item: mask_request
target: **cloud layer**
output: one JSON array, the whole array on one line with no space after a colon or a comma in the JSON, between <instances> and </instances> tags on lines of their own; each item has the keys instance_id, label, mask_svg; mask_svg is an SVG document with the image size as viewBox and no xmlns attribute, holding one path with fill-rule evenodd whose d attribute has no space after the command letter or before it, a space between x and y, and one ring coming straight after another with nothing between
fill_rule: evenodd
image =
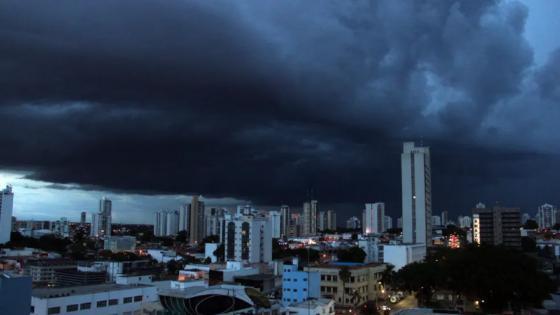
<instances>
[{"instance_id":1,"label":"cloud layer","mask_svg":"<svg viewBox=\"0 0 560 315\"><path fill-rule=\"evenodd\" d=\"M532 48L523 34L529 10L519 3L494 1L357 1L353 2L249 1L137 1L39 2L3 1L0 5L0 146L6 148L0 156L1 167L33 171L33 178L56 183L74 183L118 191L177 194L194 193L250 199L261 204L300 203L311 186L323 204L353 204L384 199L396 215L400 207L400 147L403 140L421 140L433 149L434 207L464 211L479 200L532 207L546 199L553 203L558 186L551 178L560 174L557 164L560 143L556 125L560 115L560 49L543 66L534 65Z\"/></svg>"}]
</instances>

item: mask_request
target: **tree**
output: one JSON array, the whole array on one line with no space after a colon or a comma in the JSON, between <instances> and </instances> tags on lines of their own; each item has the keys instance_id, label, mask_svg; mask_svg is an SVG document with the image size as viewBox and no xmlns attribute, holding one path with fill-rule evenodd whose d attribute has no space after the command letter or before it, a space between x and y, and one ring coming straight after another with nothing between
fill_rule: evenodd
<instances>
[{"instance_id":1,"label":"tree","mask_svg":"<svg viewBox=\"0 0 560 315\"><path fill-rule=\"evenodd\" d=\"M356 246L346 249L341 249L337 251L337 253L338 261L347 262L352 262L363 263L364 260L366 256L366 253L360 248Z\"/></svg>"},{"instance_id":2,"label":"tree","mask_svg":"<svg viewBox=\"0 0 560 315\"><path fill-rule=\"evenodd\" d=\"M343 303L346 303L345 296L346 287L346 283L349 282L351 275L351 273L348 267L346 266L342 266L339 271L339 277L343 283Z\"/></svg>"},{"instance_id":3,"label":"tree","mask_svg":"<svg viewBox=\"0 0 560 315\"><path fill-rule=\"evenodd\" d=\"M225 246L224 244L220 244L217 248L213 253L217 258L217 260L221 262L225 260Z\"/></svg>"},{"instance_id":4,"label":"tree","mask_svg":"<svg viewBox=\"0 0 560 315\"><path fill-rule=\"evenodd\" d=\"M175 260L169 260L166 265L168 273L168 274L173 275L177 274L179 269L181 268L181 264Z\"/></svg>"},{"instance_id":5,"label":"tree","mask_svg":"<svg viewBox=\"0 0 560 315\"><path fill-rule=\"evenodd\" d=\"M538 229L538 225L536 221L530 219L526 221L526 222L523 226L524 230L525 229L535 230Z\"/></svg>"},{"instance_id":6,"label":"tree","mask_svg":"<svg viewBox=\"0 0 560 315\"><path fill-rule=\"evenodd\" d=\"M175 237L176 242L185 243L186 243L189 236L188 232L184 230L177 232L176 239Z\"/></svg>"},{"instance_id":7,"label":"tree","mask_svg":"<svg viewBox=\"0 0 560 315\"><path fill-rule=\"evenodd\" d=\"M522 237L521 238L521 242L522 250L525 252L534 252L537 250L536 247L536 240L530 237L524 237L526 236Z\"/></svg>"},{"instance_id":8,"label":"tree","mask_svg":"<svg viewBox=\"0 0 560 315\"><path fill-rule=\"evenodd\" d=\"M397 283L402 289L417 291L420 303L428 304L433 290L449 290L472 300L485 300L480 306L485 313L499 312L509 305L515 310L519 310L523 308L540 306L542 302L555 289L551 280L544 274L538 271L536 260L520 252L502 247L486 246L474 246L453 250L444 250L428 257L424 262L410 264L400 269L397 273Z\"/></svg>"}]
</instances>

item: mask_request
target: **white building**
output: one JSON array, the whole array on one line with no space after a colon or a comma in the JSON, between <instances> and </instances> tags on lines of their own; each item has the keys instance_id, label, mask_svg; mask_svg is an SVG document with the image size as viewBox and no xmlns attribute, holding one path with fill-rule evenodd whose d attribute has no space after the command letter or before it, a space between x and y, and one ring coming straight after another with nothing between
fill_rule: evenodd
<instances>
[{"instance_id":1,"label":"white building","mask_svg":"<svg viewBox=\"0 0 560 315\"><path fill-rule=\"evenodd\" d=\"M425 258L426 254L426 248L425 244L383 244L383 262L391 264L394 266L394 270L397 271L406 265L415 262L420 262Z\"/></svg>"},{"instance_id":2,"label":"white building","mask_svg":"<svg viewBox=\"0 0 560 315\"><path fill-rule=\"evenodd\" d=\"M12 220L13 206L13 202L14 194L12 190L12 186L8 185L7 187L0 192L0 243L5 243L10 241Z\"/></svg>"},{"instance_id":3,"label":"white building","mask_svg":"<svg viewBox=\"0 0 560 315\"><path fill-rule=\"evenodd\" d=\"M332 210L328 210L326 211L321 211L319 212L318 223L318 230L321 231L329 230L333 231L336 230L336 213Z\"/></svg>"},{"instance_id":4,"label":"white building","mask_svg":"<svg viewBox=\"0 0 560 315\"><path fill-rule=\"evenodd\" d=\"M53 223L53 233L60 236L64 237L68 237L69 235L69 223L67 217L63 217Z\"/></svg>"},{"instance_id":5,"label":"white building","mask_svg":"<svg viewBox=\"0 0 560 315\"><path fill-rule=\"evenodd\" d=\"M443 226L447 226L449 223L448 211L442 211L441 216L441 223Z\"/></svg>"},{"instance_id":6,"label":"white building","mask_svg":"<svg viewBox=\"0 0 560 315\"><path fill-rule=\"evenodd\" d=\"M432 218L432 226L441 226L442 224L441 217L436 215L433 215Z\"/></svg>"},{"instance_id":7,"label":"white building","mask_svg":"<svg viewBox=\"0 0 560 315\"><path fill-rule=\"evenodd\" d=\"M225 232L221 241L225 247L225 256L226 260L241 261L246 261L251 263L268 262L272 259L272 242L271 223L269 218L250 215L237 214L233 216L228 215L225 219Z\"/></svg>"},{"instance_id":8,"label":"white building","mask_svg":"<svg viewBox=\"0 0 560 315\"><path fill-rule=\"evenodd\" d=\"M379 241L378 236L371 235L367 235L362 239L358 239L358 245L366 254L364 262L366 263L379 262L383 262L383 245Z\"/></svg>"},{"instance_id":9,"label":"white building","mask_svg":"<svg viewBox=\"0 0 560 315\"><path fill-rule=\"evenodd\" d=\"M391 216L386 215L385 218L385 230L392 229L393 227L393 220Z\"/></svg>"},{"instance_id":10,"label":"white building","mask_svg":"<svg viewBox=\"0 0 560 315\"><path fill-rule=\"evenodd\" d=\"M472 221L471 217L467 216L459 216L458 223L461 228L470 228L472 225Z\"/></svg>"},{"instance_id":11,"label":"white building","mask_svg":"<svg viewBox=\"0 0 560 315\"><path fill-rule=\"evenodd\" d=\"M290 207L287 205L282 205L280 209L281 217L281 237L287 237L289 233L287 232L289 232L291 217Z\"/></svg>"},{"instance_id":12,"label":"white building","mask_svg":"<svg viewBox=\"0 0 560 315\"><path fill-rule=\"evenodd\" d=\"M214 263L218 260L217 259L216 255L214 255L214 253L217 249L219 245L218 243L205 243L205 257L207 258L209 257L211 262Z\"/></svg>"},{"instance_id":13,"label":"white building","mask_svg":"<svg viewBox=\"0 0 560 315\"><path fill-rule=\"evenodd\" d=\"M139 284L131 285L109 284L102 284L98 285L78 286L64 288L47 288L33 289L31 296L31 315L46 315L65 314L86 315L109 314L139 314L144 305L158 301L158 297L155 286L151 286Z\"/></svg>"},{"instance_id":14,"label":"white building","mask_svg":"<svg viewBox=\"0 0 560 315\"><path fill-rule=\"evenodd\" d=\"M179 216L180 216L178 211L159 211L155 213L154 230L154 236L170 236L175 235L179 232L180 224Z\"/></svg>"},{"instance_id":15,"label":"white building","mask_svg":"<svg viewBox=\"0 0 560 315\"><path fill-rule=\"evenodd\" d=\"M182 204L179 210L179 231L187 231L189 227L190 214L189 205L187 204Z\"/></svg>"},{"instance_id":16,"label":"white building","mask_svg":"<svg viewBox=\"0 0 560 315\"><path fill-rule=\"evenodd\" d=\"M212 207L205 210L207 212L205 216L205 236L209 236L214 235L218 236L221 234L222 226L222 220L224 217L225 213L228 213L227 209L221 208Z\"/></svg>"},{"instance_id":17,"label":"white building","mask_svg":"<svg viewBox=\"0 0 560 315\"><path fill-rule=\"evenodd\" d=\"M112 228L112 201L104 196L100 201L99 208L99 212L92 215L91 236L99 237L110 236Z\"/></svg>"},{"instance_id":18,"label":"white building","mask_svg":"<svg viewBox=\"0 0 560 315\"><path fill-rule=\"evenodd\" d=\"M334 300L330 299L322 298L317 299L312 299L305 301L299 303L288 307L290 315L307 315L312 314L331 315L335 315L335 304Z\"/></svg>"},{"instance_id":19,"label":"white building","mask_svg":"<svg viewBox=\"0 0 560 315\"><path fill-rule=\"evenodd\" d=\"M354 216L350 218L346 221L346 227L349 229L358 229L361 227L360 222L360 220L356 217Z\"/></svg>"},{"instance_id":20,"label":"white building","mask_svg":"<svg viewBox=\"0 0 560 315\"><path fill-rule=\"evenodd\" d=\"M305 202L303 206L303 235L308 236L316 234L317 230L317 210L318 200L312 200L309 202Z\"/></svg>"},{"instance_id":21,"label":"white building","mask_svg":"<svg viewBox=\"0 0 560 315\"><path fill-rule=\"evenodd\" d=\"M273 238L280 238L281 234L281 213L277 211L271 211L268 213L271 224L272 239Z\"/></svg>"},{"instance_id":22,"label":"white building","mask_svg":"<svg viewBox=\"0 0 560 315\"><path fill-rule=\"evenodd\" d=\"M104 239L104 249L112 251L112 252L131 251L135 250L136 246L136 237L132 236L111 236Z\"/></svg>"},{"instance_id":23,"label":"white building","mask_svg":"<svg viewBox=\"0 0 560 315\"><path fill-rule=\"evenodd\" d=\"M405 142L403 145L403 152L401 156L402 186L403 228L403 241L406 243L414 243L431 245L432 236L431 185L431 177L430 152L428 147L416 147L414 142Z\"/></svg>"},{"instance_id":24,"label":"white building","mask_svg":"<svg viewBox=\"0 0 560 315\"><path fill-rule=\"evenodd\" d=\"M382 234L385 230L385 204L381 202L375 203L366 203L363 212L362 226L364 234Z\"/></svg>"},{"instance_id":25,"label":"white building","mask_svg":"<svg viewBox=\"0 0 560 315\"><path fill-rule=\"evenodd\" d=\"M557 222L557 211L556 207L547 203L544 204L538 207L537 216L537 222L540 229L550 228L554 226Z\"/></svg>"}]
</instances>

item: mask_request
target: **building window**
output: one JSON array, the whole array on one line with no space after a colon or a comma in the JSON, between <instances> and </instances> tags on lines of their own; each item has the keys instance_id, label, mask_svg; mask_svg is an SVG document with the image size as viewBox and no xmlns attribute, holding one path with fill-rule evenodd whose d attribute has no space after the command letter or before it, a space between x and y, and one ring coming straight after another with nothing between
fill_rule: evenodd
<instances>
[{"instance_id":1,"label":"building window","mask_svg":"<svg viewBox=\"0 0 560 315\"><path fill-rule=\"evenodd\" d=\"M333 276L333 281L336 281L334 282L338 281L338 280L337 276Z\"/></svg>"},{"instance_id":2,"label":"building window","mask_svg":"<svg viewBox=\"0 0 560 315\"><path fill-rule=\"evenodd\" d=\"M304 293L306 290L307 292L307 288L303 288Z\"/></svg>"},{"instance_id":3,"label":"building window","mask_svg":"<svg viewBox=\"0 0 560 315\"><path fill-rule=\"evenodd\" d=\"M329 275L326 276L327 281L331 281L331 276Z\"/></svg>"},{"instance_id":4,"label":"building window","mask_svg":"<svg viewBox=\"0 0 560 315\"><path fill-rule=\"evenodd\" d=\"M241 226L241 241L242 259L249 259L249 244L250 224L247 222L243 222Z\"/></svg>"},{"instance_id":5,"label":"building window","mask_svg":"<svg viewBox=\"0 0 560 315\"><path fill-rule=\"evenodd\" d=\"M124 298L123 299L123 303L126 304L132 303L133 298L131 297L126 297Z\"/></svg>"},{"instance_id":6,"label":"building window","mask_svg":"<svg viewBox=\"0 0 560 315\"><path fill-rule=\"evenodd\" d=\"M141 295L137 296L134 297L134 302L139 302L143 300L143 296Z\"/></svg>"},{"instance_id":7,"label":"building window","mask_svg":"<svg viewBox=\"0 0 560 315\"><path fill-rule=\"evenodd\" d=\"M84 303L80 304L80 310L92 309L91 308L91 303Z\"/></svg>"},{"instance_id":8,"label":"building window","mask_svg":"<svg viewBox=\"0 0 560 315\"><path fill-rule=\"evenodd\" d=\"M66 308L66 312L73 312L78 311L78 304L74 304L72 305L68 305Z\"/></svg>"},{"instance_id":9,"label":"building window","mask_svg":"<svg viewBox=\"0 0 560 315\"><path fill-rule=\"evenodd\" d=\"M321 292L325 292L325 287L323 286L319 287L321 288Z\"/></svg>"},{"instance_id":10,"label":"building window","mask_svg":"<svg viewBox=\"0 0 560 315\"><path fill-rule=\"evenodd\" d=\"M325 275L321 275L321 281L325 281Z\"/></svg>"},{"instance_id":11,"label":"building window","mask_svg":"<svg viewBox=\"0 0 560 315\"><path fill-rule=\"evenodd\" d=\"M307 280L307 278L303 278L303 281L306 282Z\"/></svg>"},{"instance_id":12,"label":"building window","mask_svg":"<svg viewBox=\"0 0 560 315\"><path fill-rule=\"evenodd\" d=\"M110 299L108 304L111 306L114 305L118 305L118 299Z\"/></svg>"},{"instance_id":13,"label":"building window","mask_svg":"<svg viewBox=\"0 0 560 315\"><path fill-rule=\"evenodd\" d=\"M59 314L60 314L61 309L59 308L61 307L50 307L49 309L48 307L47 313L48 315Z\"/></svg>"},{"instance_id":14,"label":"building window","mask_svg":"<svg viewBox=\"0 0 560 315\"><path fill-rule=\"evenodd\" d=\"M98 308L106 307L107 305L107 301L105 300L101 301L97 301L97 304L96 304Z\"/></svg>"}]
</instances>

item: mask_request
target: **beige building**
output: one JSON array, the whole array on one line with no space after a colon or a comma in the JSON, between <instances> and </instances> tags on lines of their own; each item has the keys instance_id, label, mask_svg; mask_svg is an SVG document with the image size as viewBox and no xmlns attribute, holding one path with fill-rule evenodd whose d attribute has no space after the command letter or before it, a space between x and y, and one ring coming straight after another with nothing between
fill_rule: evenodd
<instances>
[{"instance_id":1,"label":"beige building","mask_svg":"<svg viewBox=\"0 0 560 315\"><path fill-rule=\"evenodd\" d=\"M320 274L320 286L321 296L334 299L338 306L359 306L369 300L375 300L379 291L381 290L381 282L382 274L386 268L386 264L372 263L365 264L357 263L337 263L333 263L306 267L304 271L317 272ZM344 284L339 271L347 267L350 274L348 281Z\"/></svg>"}]
</instances>

